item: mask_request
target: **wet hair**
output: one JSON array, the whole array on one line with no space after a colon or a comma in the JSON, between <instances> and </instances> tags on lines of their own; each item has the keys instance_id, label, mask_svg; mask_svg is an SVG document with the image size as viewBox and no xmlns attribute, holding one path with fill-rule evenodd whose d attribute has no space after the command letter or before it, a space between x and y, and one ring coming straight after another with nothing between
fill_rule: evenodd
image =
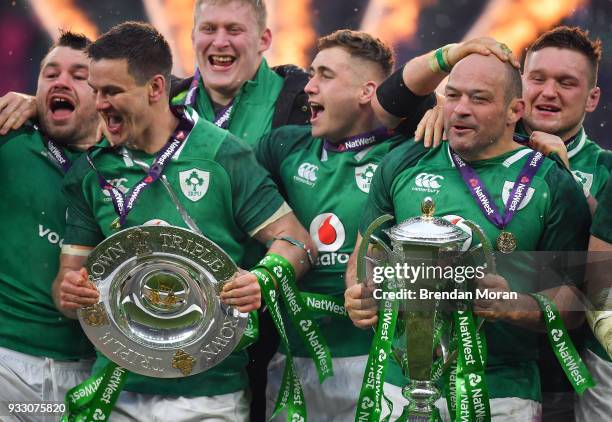
<instances>
[{"instance_id":1,"label":"wet hair","mask_svg":"<svg viewBox=\"0 0 612 422\"><path fill-rule=\"evenodd\" d=\"M125 22L115 26L101 36L87 48L87 54L94 62L105 59L116 60L127 59L129 74L135 79L138 84L143 85L155 75L161 74L166 80L167 89L170 89L170 75L172 67L172 55L168 44L162 35L150 24L139 22Z\"/></svg>"},{"instance_id":2,"label":"wet hair","mask_svg":"<svg viewBox=\"0 0 612 422\"><path fill-rule=\"evenodd\" d=\"M244 5L249 5L253 10L255 14L255 20L257 24L260 31L262 31L266 28L267 14L267 9L264 0L196 0L194 11L194 23L197 18L201 4L221 5L221 6L235 2L238 2Z\"/></svg>"},{"instance_id":3,"label":"wet hair","mask_svg":"<svg viewBox=\"0 0 612 422\"><path fill-rule=\"evenodd\" d=\"M347 51L353 57L357 57L377 64L386 78L391 74L395 62L393 53L390 47L381 40L365 32L342 29L325 36L318 39L318 51L335 47L340 47Z\"/></svg>"},{"instance_id":4,"label":"wet hair","mask_svg":"<svg viewBox=\"0 0 612 422\"><path fill-rule=\"evenodd\" d=\"M57 41L50 46L49 52L53 49L57 47L68 47L75 50L84 51L92 42L88 37L81 33L76 33L69 31L62 31Z\"/></svg>"},{"instance_id":5,"label":"wet hair","mask_svg":"<svg viewBox=\"0 0 612 422\"><path fill-rule=\"evenodd\" d=\"M60 47L67 47L76 50L81 51L85 51L92 42L90 39L83 34L71 32L72 31L62 31L59 38L51 45L46 54L45 57L54 49ZM45 62L44 58L40 63L41 68Z\"/></svg>"},{"instance_id":6,"label":"wet hair","mask_svg":"<svg viewBox=\"0 0 612 422\"><path fill-rule=\"evenodd\" d=\"M602 43L600 39L593 40L589 38L589 32L577 27L559 26L541 35L527 50L527 57L532 53L548 47L552 47L562 49L567 49L578 52L586 57L591 67L590 84L593 88L596 83L599 63L602 56Z\"/></svg>"}]
</instances>

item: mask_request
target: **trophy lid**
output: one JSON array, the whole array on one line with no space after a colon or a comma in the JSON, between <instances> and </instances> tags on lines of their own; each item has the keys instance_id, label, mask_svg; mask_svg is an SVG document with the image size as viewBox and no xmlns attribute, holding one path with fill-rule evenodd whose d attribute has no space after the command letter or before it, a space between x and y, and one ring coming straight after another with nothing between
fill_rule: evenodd
<instances>
[{"instance_id":1,"label":"trophy lid","mask_svg":"<svg viewBox=\"0 0 612 422\"><path fill-rule=\"evenodd\" d=\"M469 235L463 230L457 226L442 218L433 217L435 210L435 205L432 197L426 197L421 204L422 215L418 217L412 217L393 227L385 232L392 241L396 241L402 243L426 245L436 246L462 242L468 239Z\"/></svg>"}]
</instances>

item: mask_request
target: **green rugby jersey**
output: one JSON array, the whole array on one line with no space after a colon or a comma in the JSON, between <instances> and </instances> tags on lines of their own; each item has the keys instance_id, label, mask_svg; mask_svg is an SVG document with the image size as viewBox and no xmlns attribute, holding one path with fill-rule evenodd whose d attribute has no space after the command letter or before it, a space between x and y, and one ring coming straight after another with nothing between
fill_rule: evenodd
<instances>
[{"instance_id":1,"label":"green rugby jersey","mask_svg":"<svg viewBox=\"0 0 612 422\"><path fill-rule=\"evenodd\" d=\"M164 173L186 211L196 222L204 235L219 245L241 266L246 252L245 241L263 226L284 206L284 201L266 172L256 161L251 149L244 143L227 132L202 119L193 111L191 116L197 123L180 148L167 163ZM96 174L86 160L80 159L66 176L63 189L69 203L68 219L65 240L66 244L94 246L114 232L109 228L116 215L111 199L100 189ZM246 372L247 354L242 351L233 353L217 366L206 372L185 378L170 379L151 378L132 374L128 378L124 389L141 393L177 396L207 396L231 393L245 388L247 384ZM126 227L141 225L154 220L161 220L171 225L187 227L161 182L156 182L143 191L127 219ZM98 170L109 182L121 190L128 190L144 177L144 171L121 153L122 147L114 151L103 151L100 146L91 156ZM140 151L130 151L134 160L139 159L151 165L155 157ZM108 361L100 356L94 367L95 372Z\"/></svg>"},{"instance_id":2,"label":"green rugby jersey","mask_svg":"<svg viewBox=\"0 0 612 422\"><path fill-rule=\"evenodd\" d=\"M0 313L0 346L31 355L63 360L82 358L93 355L93 348L81 330L78 321L66 318L55 307L51 294L51 287L58 270L60 249L63 242L67 204L61 193L63 173L53 162L40 133L30 125L0 137L0 170L2 182L2 200L0 204L0 219L2 223L3 240L0 244ZM79 153L66 150L66 155L71 159L75 159Z\"/></svg>"},{"instance_id":3,"label":"green rugby jersey","mask_svg":"<svg viewBox=\"0 0 612 422\"><path fill-rule=\"evenodd\" d=\"M611 174L604 189L602 190L597 207L591 228L592 235L611 244L612 242L612 174Z\"/></svg>"},{"instance_id":4,"label":"green rugby jersey","mask_svg":"<svg viewBox=\"0 0 612 422\"><path fill-rule=\"evenodd\" d=\"M360 229L361 234L376 217L387 213L395 216L396 223L421 214L420 203L428 195L436 202L436 216L455 215L477 222L494 245L500 230L485 218L451 159L448 141L434 149L416 156L408 147L409 142L392 151L383 161L373 180ZM552 160L545 159L532 181L531 185L514 218L506 228L516 236L518 245L517 250L536 251L585 250L588 241L589 211L581 189L566 170ZM485 329L488 347L487 382L491 398L512 397L540 400L540 384L536 361L538 354L537 333L502 322L486 322ZM531 151L527 148L520 148L494 158L470 163L483 182L500 212L521 169ZM522 255L523 260L498 260L497 272L506 278L512 291L527 293L533 291L528 282L529 276L537 271L536 258ZM390 382L397 382L397 378L390 376Z\"/></svg>"},{"instance_id":5,"label":"green rugby jersey","mask_svg":"<svg viewBox=\"0 0 612 422\"><path fill-rule=\"evenodd\" d=\"M284 82L283 78L270 68L264 58L254 78L245 82L240 89L233 101L233 105L227 130L252 146L260 138L271 130L276 101L282 89ZM211 100L206 91L200 78L196 99L195 108L199 115L210 122L215 122L215 111ZM172 99L173 104L182 104L188 91L183 91Z\"/></svg>"},{"instance_id":6,"label":"green rugby jersey","mask_svg":"<svg viewBox=\"0 0 612 422\"><path fill-rule=\"evenodd\" d=\"M609 243L612 243L612 173L604 187L601 191L597 207L591 228L591 234L596 237ZM595 337L589 328L585 341L585 346L595 353L601 358L611 363L612 360L599 341Z\"/></svg>"},{"instance_id":7,"label":"green rugby jersey","mask_svg":"<svg viewBox=\"0 0 612 422\"><path fill-rule=\"evenodd\" d=\"M349 257L354 248L359 222L360 211L366 202L372 177L383 156L393 147L406 138L402 136L395 136L363 150L338 152L323 150L323 139L311 137L311 126L286 126L273 131L259 142L255 149L258 160L269 171L301 223L310 233L318 248L319 256L316 266L299 281L299 290L343 298L345 287L344 275ZM319 315L314 312L333 357L343 357L367 354L371 343L371 331L356 328L348 317L343 318ZM292 324L286 324L293 355L307 357L308 353Z\"/></svg>"},{"instance_id":8,"label":"green rugby jersey","mask_svg":"<svg viewBox=\"0 0 612 422\"><path fill-rule=\"evenodd\" d=\"M595 198L599 198L608 178L609 173L612 168L612 152L602 148L589 138L582 127L579 132L571 142L567 144L568 158L571 171L574 176L581 184L584 190L589 192ZM523 126L519 124L516 131L524 135L526 132Z\"/></svg>"}]
</instances>

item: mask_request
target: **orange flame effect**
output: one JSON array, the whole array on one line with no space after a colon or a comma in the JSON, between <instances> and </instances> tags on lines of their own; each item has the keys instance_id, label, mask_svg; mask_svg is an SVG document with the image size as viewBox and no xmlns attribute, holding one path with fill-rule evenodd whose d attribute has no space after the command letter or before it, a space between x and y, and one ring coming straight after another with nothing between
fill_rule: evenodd
<instances>
[{"instance_id":1,"label":"orange flame effect","mask_svg":"<svg viewBox=\"0 0 612 422\"><path fill-rule=\"evenodd\" d=\"M171 49L173 57L173 74L180 77L193 74L195 66L195 60L191 37L191 33L193 26L193 12L195 0L142 0L150 22L164 35Z\"/></svg>"},{"instance_id":2,"label":"orange flame effect","mask_svg":"<svg viewBox=\"0 0 612 422\"><path fill-rule=\"evenodd\" d=\"M577 8L584 4L586 0L493 0L487 7L464 39L487 35L507 44L513 51L518 52L525 48L543 32L557 24L565 17L574 13Z\"/></svg>"},{"instance_id":3,"label":"orange flame effect","mask_svg":"<svg viewBox=\"0 0 612 422\"><path fill-rule=\"evenodd\" d=\"M403 40L410 40L414 35L418 27L418 19L421 8L436 2L433 0L370 0L369 4L361 24L361 30L368 32L380 38L391 46Z\"/></svg>"},{"instance_id":4,"label":"orange flame effect","mask_svg":"<svg viewBox=\"0 0 612 422\"><path fill-rule=\"evenodd\" d=\"M29 3L43 26L53 40L59 39L60 33L60 29L65 29L84 34L91 39L96 39L98 35L98 29L96 25L90 21L86 14L75 7L73 0L29 0Z\"/></svg>"},{"instance_id":5,"label":"orange flame effect","mask_svg":"<svg viewBox=\"0 0 612 422\"><path fill-rule=\"evenodd\" d=\"M269 0L266 2L269 18L269 25L273 34L272 46L266 56L271 65L278 65L290 63L304 67L310 64L309 50L313 47L316 37L311 17L311 0Z\"/></svg>"}]
</instances>

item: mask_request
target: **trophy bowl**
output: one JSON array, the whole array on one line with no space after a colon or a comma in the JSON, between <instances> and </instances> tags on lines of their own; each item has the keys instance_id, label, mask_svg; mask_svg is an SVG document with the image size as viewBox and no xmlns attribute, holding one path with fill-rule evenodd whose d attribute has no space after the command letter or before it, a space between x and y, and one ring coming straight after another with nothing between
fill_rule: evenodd
<instances>
[{"instance_id":1,"label":"trophy bowl","mask_svg":"<svg viewBox=\"0 0 612 422\"><path fill-rule=\"evenodd\" d=\"M238 267L221 248L207 238L182 228L170 226L138 226L121 231L106 239L91 252L85 264L89 277L100 293L100 300L96 305L79 308L77 315L83 329L90 340L101 353L120 366L134 373L159 378L174 378L192 375L205 371L219 363L232 352L240 340L247 324L248 315L222 303L219 296L225 283L231 281L238 273Z\"/></svg>"}]
</instances>

